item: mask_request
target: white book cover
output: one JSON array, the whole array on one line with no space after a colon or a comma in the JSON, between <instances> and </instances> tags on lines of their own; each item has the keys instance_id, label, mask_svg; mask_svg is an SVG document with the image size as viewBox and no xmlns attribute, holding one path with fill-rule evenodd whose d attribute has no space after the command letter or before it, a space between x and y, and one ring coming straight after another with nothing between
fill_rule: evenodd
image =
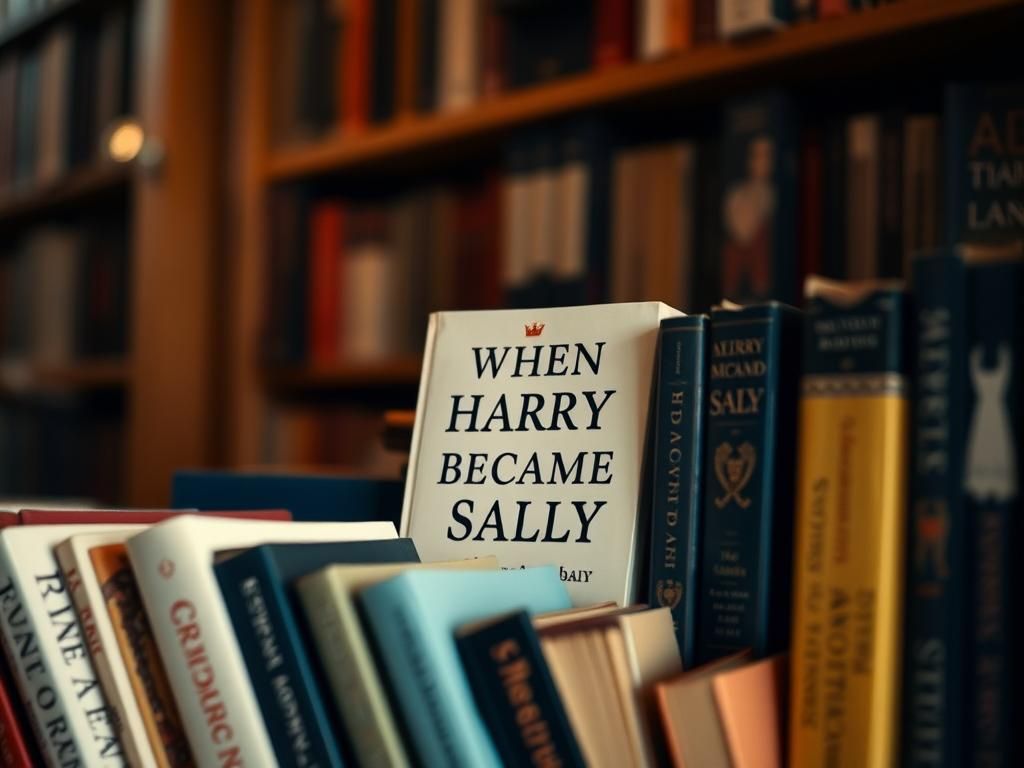
<instances>
[{"instance_id":1,"label":"white book cover","mask_svg":"<svg viewBox=\"0 0 1024 768\"><path fill-rule=\"evenodd\" d=\"M216 519L184 515L152 527L128 540L127 548L150 623L198 766L276 766L276 761L226 607L213 570L214 558L218 551L247 548L268 543L291 543L395 539L394 525L384 522L336 523L298 523Z\"/></svg>"},{"instance_id":2,"label":"white book cover","mask_svg":"<svg viewBox=\"0 0 1024 768\"><path fill-rule=\"evenodd\" d=\"M413 538L423 562L495 555L505 568L556 564L576 605L609 601L630 604L635 598L642 468L656 342L661 319L681 314L664 304L650 302L567 308L435 313L430 319L403 510L402 533Z\"/></svg>"},{"instance_id":3,"label":"white book cover","mask_svg":"<svg viewBox=\"0 0 1024 768\"><path fill-rule=\"evenodd\" d=\"M717 6L719 35L724 38L734 37L759 31L779 28L785 24L778 14L779 0L718 0Z\"/></svg>"},{"instance_id":4,"label":"white book cover","mask_svg":"<svg viewBox=\"0 0 1024 768\"><path fill-rule=\"evenodd\" d=\"M143 525L126 525L115 530L81 533L71 536L56 548L56 555L63 573L92 657L94 669L109 704L116 714L121 725L120 738L128 763L135 768L156 768L158 762L149 741L146 729L120 649L101 585L93 567L89 552L93 548L123 542L149 526Z\"/></svg>"},{"instance_id":5,"label":"white book cover","mask_svg":"<svg viewBox=\"0 0 1024 768\"><path fill-rule=\"evenodd\" d=\"M26 707L31 713L38 742L49 765L57 766L86 766L100 768L119 768L127 764L117 732L116 715L108 704L94 672L87 645L52 548L70 536L86 531L111 530L119 525L76 525L13 526L0 532L0 622L5 650Z\"/></svg>"}]
</instances>

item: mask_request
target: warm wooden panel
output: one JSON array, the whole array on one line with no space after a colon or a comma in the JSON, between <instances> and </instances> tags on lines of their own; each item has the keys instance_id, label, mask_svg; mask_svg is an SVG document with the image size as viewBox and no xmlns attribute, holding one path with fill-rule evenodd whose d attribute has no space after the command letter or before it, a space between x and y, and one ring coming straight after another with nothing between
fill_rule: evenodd
<instances>
[{"instance_id":1,"label":"warm wooden panel","mask_svg":"<svg viewBox=\"0 0 1024 768\"><path fill-rule=\"evenodd\" d=\"M586 74L504 96L455 113L430 115L406 120L354 137L333 136L308 146L276 150L268 156L264 170L267 180L278 181L313 174L358 168L407 156L420 155L473 138L500 133L517 125L587 108L626 103L661 93L671 93L732 78L754 73L767 67L798 61L813 62L816 56L834 56L842 49L874 56L873 45L895 37L928 46L937 27L953 28L966 18L1022 6L1021 0L900 0L890 5L856 12L846 16L807 23L771 34L745 40L717 43L659 61L637 63L614 70ZM854 58L847 68L854 71L858 65Z\"/></svg>"}]
</instances>

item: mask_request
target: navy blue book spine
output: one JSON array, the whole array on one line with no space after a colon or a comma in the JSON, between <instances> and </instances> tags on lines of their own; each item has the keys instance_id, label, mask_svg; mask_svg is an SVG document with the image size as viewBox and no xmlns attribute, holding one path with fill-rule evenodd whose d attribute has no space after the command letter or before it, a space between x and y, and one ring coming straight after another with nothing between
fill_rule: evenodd
<instances>
[{"instance_id":1,"label":"navy blue book spine","mask_svg":"<svg viewBox=\"0 0 1024 768\"><path fill-rule=\"evenodd\" d=\"M904 676L902 764L912 768L952 768L961 764L967 712L963 688L965 599L967 570L965 505L962 491L966 410L966 275L963 261L953 249L918 256L911 265L915 310L915 388L912 430L910 529L908 533Z\"/></svg>"},{"instance_id":2,"label":"navy blue book spine","mask_svg":"<svg viewBox=\"0 0 1024 768\"><path fill-rule=\"evenodd\" d=\"M971 609L965 625L970 633L970 657L966 666L970 728L964 764L995 767L1017 765L1012 752L1012 739L1019 738L1020 713L1014 711L1019 690L1014 687L1015 649L1019 648L1019 639L1014 637L1019 610L1017 551L1020 511L1021 430L1022 358L1024 351L1024 262L1018 257L994 260L983 254L976 262L967 249L968 337L967 363L969 408L963 484L970 526L971 592L967 601Z\"/></svg>"},{"instance_id":3,"label":"navy blue book spine","mask_svg":"<svg viewBox=\"0 0 1024 768\"><path fill-rule=\"evenodd\" d=\"M300 627L301 611L294 610L290 585L295 579L333 563L414 562L419 559L410 539L395 539L384 541L258 546L218 564L214 568L278 763L283 766L343 766L342 750L336 735L341 732L325 705Z\"/></svg>"},{"instance_id":4,"label":"navy blue book spine","mask_svg":"<svg viewBox=\"0 0 1024 768\"><path fill-rule=\"evenodd\" d=\"M700 524L703 508L705 388L707 368L706 343L709 319L702 315L693 315L662 320L658 348L658 379L656 391L651 530L651 562L648 600L651 604L670 608L684 669L689 669L695 664Z\"/></svg>"},{"instance_id":5,"label":"navy blue book spine","mask_svg":"<svg viewBox=\"0 0 1024 768\"><path fill-rule=\"evenodd\" d=\"M959 243L1004 243L1024 239L1024 178L1018 170L1024 161L1024 142L1020 137L1020 114L1024 106L1024 84L955 83L947 86L944 111L946 176L945 182L946 200L946 245L953 246Z\"/></svg>"},{"instance_id":6,"label":"navy blue book spine","mask_svg":"<svg viewBox=\"0 0 1024 768\"><path fill-rule=\"evenodd\" d=\"M722 292L728 299L739 301L780 300L793 303L799 298L797 197L798 193L797 162L799 142L793 106L786 95L780 92L769 92L730 103L725 115L723 150L724 185L723 192Z\"/></svg>"},{"instance_id":7,"label":"navy blue book spine","mask_svg":"<svg viewBox=\"0 0 1024 768\"><path fill-rule=\"evenodd\" d=\"M507 768L533 768L540 765L562 766L582 768L586 765L558 693L528 613L521 611L472 631L458 633L456 641L465 671L483 720Z\"/></svg>"},{"instance_id":8,"label":"navy blue book spine","mask_svg":"<svg viewBox=\"0 0 1024 768\"><path fill-rule=\"evenodd\" d=\"M417 77L417 93L416 104L418 111L429 113L437 108L437 70L438 48L439 0L421 0L421 21L419 29L420 38Z\"/></svg>"},{"instance_id":9,"label":"navy blue book spine","mask_svg":"<svg viewBox=\"0 0 1024 768\"><path fill-rule=\"evenodd\" d=\"M797 397L801 347L801 312L777 301L735 309L716 308L712 310L709 355L704 513L698 603L698 663L703 663L749 647L757 658L785 649L789 643Z\"/></svg>"},{"instance_id":10,"label":"navy blue book spine","mask_svg":"<svg viewBox=\"0 0 1024 768\"><path fill-rule=\"evenodd\" d=\"M373 4L371 30L372 41L371 94L371 122L378 124L387 122L394 116L396 85L396 51L398 0L377 0Z\"/></svg>"}]
</instances>

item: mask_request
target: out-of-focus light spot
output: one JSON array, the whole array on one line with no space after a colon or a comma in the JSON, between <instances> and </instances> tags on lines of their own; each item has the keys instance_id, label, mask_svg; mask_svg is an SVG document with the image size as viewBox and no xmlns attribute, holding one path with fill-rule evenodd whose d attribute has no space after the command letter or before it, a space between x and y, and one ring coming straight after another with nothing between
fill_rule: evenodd
<instances>
[{"instance_id":1,"label":"out-of-focus light spot","mask_svg":"<svg viewBox=\"0 0 1024 768\"><path fill-rule=\"evenodd\" d=\"M124 163L130 162L138 156L143 147L145 137L141 126L133 120L127 120L113 127L110 132L107 144L107 150L110 158L117 162Z\"/></svg>"}]
</instances>

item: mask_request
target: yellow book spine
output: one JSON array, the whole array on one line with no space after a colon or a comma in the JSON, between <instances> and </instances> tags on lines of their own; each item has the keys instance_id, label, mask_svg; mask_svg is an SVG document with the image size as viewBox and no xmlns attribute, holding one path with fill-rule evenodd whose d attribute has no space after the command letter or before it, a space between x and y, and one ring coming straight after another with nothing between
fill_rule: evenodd
<instances>
[{"instance_id":1,"label":"yellow book spine","mask_svg":"<svg viewBox=\"0 0 1024 768\"><path fill-rule=\"evenodd\" d=\"M884 394L844 396L834 391L819 395L805 391L800 408L800 454L797 494L797 570L795 582L790 742L791 766L879 767L895 765L898 742L902 598L907 462L908 403L901 385Z\"/></svg>"}]
</instances>

